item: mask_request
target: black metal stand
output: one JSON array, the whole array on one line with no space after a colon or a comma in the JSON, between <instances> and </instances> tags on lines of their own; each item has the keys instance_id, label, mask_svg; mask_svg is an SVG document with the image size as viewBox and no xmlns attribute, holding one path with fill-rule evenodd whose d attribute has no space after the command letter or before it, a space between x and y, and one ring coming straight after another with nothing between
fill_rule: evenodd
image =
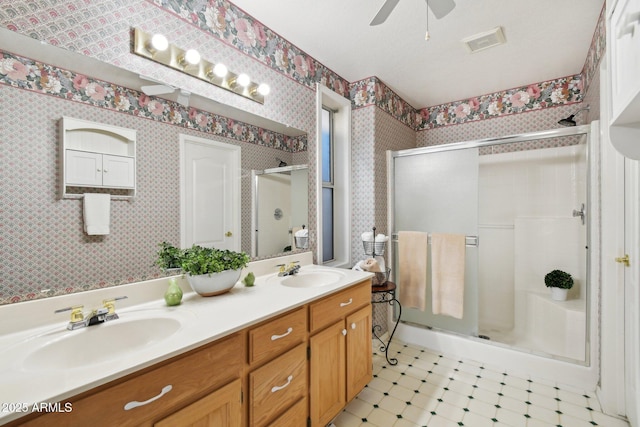
<instances>
[{"instance_id":1,"label":"black metal stand","mask_svg":"<svg viewBox=\"0 0 640 427\"><path fill-rule=\"evenodd\" d=\"M388 281L382 286L372 286L372 304L388 303L391 307L395 302L398 307L398 316L393 329L386 344L375 331L382 331L382 325L373 325L372 330L372 335L381 342L380 351L385 352L385 358L390 365L397 365L399 361L395 358L389 358L388 353L390 344L399 322L402 311L402 308L400 303L395 296L396 288L396 284L392 282Z\"/></svg>"}]
</instances>

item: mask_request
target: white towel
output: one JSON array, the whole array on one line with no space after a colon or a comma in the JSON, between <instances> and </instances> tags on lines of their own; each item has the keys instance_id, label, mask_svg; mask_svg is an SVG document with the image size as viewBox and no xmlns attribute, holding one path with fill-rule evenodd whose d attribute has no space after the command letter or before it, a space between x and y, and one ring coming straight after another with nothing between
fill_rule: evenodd
<instances>
[{"instance_id":1,"label":"white towel","mask_svg":"<svg viewBox=\"0 0 640 427\"><path fill-rule=\"evenodd\" d=\"M107 235L110 231L110 206L111 198L110 194L86 193L84 195L83 207L84 225L85 232L90 235Z\"/></svg>"},{"instance_id":2,"label":"white towel","mask_svg":"<svg viewBox=\"0 0 640 427\"><path fill-rule=\"evenodd\" d=\"M465 244L466 239L465 235L457 234L431 233L431 240L432 298L432 310L434 314L447 315L461 320L463 316L464 300Z\"/></svg>"}]
</instances>

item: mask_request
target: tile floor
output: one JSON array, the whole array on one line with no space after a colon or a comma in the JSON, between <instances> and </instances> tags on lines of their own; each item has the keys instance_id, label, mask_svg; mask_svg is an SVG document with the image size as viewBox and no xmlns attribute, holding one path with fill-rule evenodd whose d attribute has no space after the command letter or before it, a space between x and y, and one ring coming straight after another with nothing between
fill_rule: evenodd
<instances>
[{"instance_id":1,"label":"tile floor","mask_svg":"<svg viewBox=\"0 0 640 427\"><path fill-rule=\"evenodd\" d=\"M388 365L382 353L374 353L373 379L333 422L336 427L486 427L541 427L546 426L579 427L583 426L628 427L628 422L602 414L597 396L570 387L510 372L469 360L446 357L417 346L393 342L388 355L397 358L399 362L396 366Z\"/></svg>"}]
</instances>

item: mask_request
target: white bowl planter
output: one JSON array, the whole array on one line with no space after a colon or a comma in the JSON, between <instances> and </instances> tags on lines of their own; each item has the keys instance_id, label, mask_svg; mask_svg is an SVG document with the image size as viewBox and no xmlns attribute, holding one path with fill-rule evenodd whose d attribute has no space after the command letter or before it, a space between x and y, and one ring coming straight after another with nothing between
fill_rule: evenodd
<instances>
[{"instance_id":1,"label":"white bowl planter","mask_svg":"<svg viewBox=\"0 0 640 427\"><path fill-rule=\"evenodd\" d=\"M550 287L551 291L551 298L552 300L561 301L565 301L567 298L568 289L561 288L555 287Z\"/></svg>"},{"instance_id":2,"label":"white bowl planter","mask_svg":"<svg viewBox=\"0 0 640 427\"><path fill-rule=\"evenodd\" d=\"M236 270L228 270L217 273L198 275L193 276L189 275L186 276L189 283L195 292L205 297L219 295L229 291L236 283L240 277L242 269Z\"/></svg>"}]
</instances>

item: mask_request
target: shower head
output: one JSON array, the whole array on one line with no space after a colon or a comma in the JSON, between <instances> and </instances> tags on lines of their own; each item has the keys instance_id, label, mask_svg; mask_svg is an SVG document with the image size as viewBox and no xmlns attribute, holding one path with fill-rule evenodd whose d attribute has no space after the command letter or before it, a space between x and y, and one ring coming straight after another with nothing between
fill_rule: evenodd
<instances>
[{"instance_id":1,"label":"shower head","mask_svg":"<svg viewBox=\"0 0 640 427\"><path fill-rule=\"evenodd\" d=\"M578 110L573 114L566 118L559 120L558 123L559 124L563 126L576 126L577 124L574 118L579 112L586 110L590 110L590 106L588 104L587 106L583 108Z\"/></svg>"}]
</instances>

